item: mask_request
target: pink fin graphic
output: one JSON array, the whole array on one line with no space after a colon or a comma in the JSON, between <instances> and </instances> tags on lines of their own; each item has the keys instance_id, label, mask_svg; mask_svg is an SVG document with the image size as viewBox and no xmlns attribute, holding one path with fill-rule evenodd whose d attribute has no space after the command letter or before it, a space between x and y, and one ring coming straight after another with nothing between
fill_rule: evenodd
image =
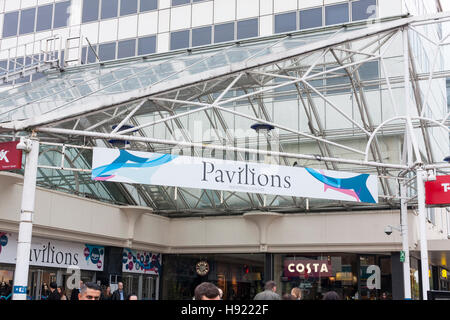
<instances>
[{"instance_id":1,"label":"pink fin graphic","mask_svg":"<svg viewBox=\"0 0 450 320\"><path fill-rule=\"evenodd\" d=\"M354 190L349 190L336 188L328 185L324 184L324 191L327 191L327 189L331 189L342 193L350 196L354 198L358 201L360 201L359 197L358 196Z\"/></svg>"},{"instance_id":2,"label":"pink fin graphic","mask_svg":"<svg viewBox=\"0 0 450 320\"><path fill-rule=\"evenodd\" d=\"M115 177L114 175L110 175L112 176L102 177L97 177L93 180L100 181L105 181L111 179Z\"/></svg>"}]
</instances>

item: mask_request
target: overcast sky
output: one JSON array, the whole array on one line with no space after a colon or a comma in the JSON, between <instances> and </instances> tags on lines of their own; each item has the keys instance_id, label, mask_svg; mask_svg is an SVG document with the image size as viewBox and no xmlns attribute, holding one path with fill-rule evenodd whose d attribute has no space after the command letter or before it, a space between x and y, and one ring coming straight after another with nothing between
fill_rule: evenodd
<instances>
[{"instance_id":1,"label":"overcast sky","mask_svg":"<svg viewBox=\"0 0 450 320\"><path fill-rule=\"evenodd\" d=\"M441 0L441 4L442 6L444 11L450 11L450 0Z\"/></svg>"}]
</instances>

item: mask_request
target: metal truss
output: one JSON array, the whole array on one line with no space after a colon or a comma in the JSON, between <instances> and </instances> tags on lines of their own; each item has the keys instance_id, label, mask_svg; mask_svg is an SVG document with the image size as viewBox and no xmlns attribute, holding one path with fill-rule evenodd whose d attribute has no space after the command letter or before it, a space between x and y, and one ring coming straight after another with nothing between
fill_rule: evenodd
<instances>
[{"instance_id":1,"label":"metal truss","mask_svg":"<svg viewBox=\"0 0 450 320\"><path fill-rule=\"evenodd\" d=\"M404 174L418 168L447 171L450 167L437 159L439 149L448 148L450 114L442 111L438 94L450 72L441 63L441 57L448 49L450 35L439 35L437 31L450 24L450 15L442 13L438 15L382 21L365 26L358 23L305 33L301 32L264 39L204 48L198 52L179 53L165 58L161 55L140 58L143 65L138 67L131 62L119 62L94 69L88 67L67 69L67 74L58 81L43 83L41 87L31 84L22 91L0 97L0 105L5 107L0 125L5 132L22 135L31 130L42 143L39 181L41 185L116 203L149 206L157 213L173 216L236 214L255 209L282 212L400 208L403 197L398 190L398 181L404 181ZM155 186L99 183L89 179L92 146L112 147L110 140L130 141L130 150L160 152L246 161L255 161L255 155L274 160L276 164L321 167L325 169L373 173L379 177L381 190L380 204L374 205L346 202L328 202L300 198ZM271 135L263 135L262 144L255 134L244 132L254 123L271 124L275 129ZM386 149L388 143L410 151L410 159L405 163L399 151ZM37 117L32 117L38 108L43 108ZM201 134L197 134L199 122L203 126ZM403 143L408 135L408 144Z\"/></svg>"}]
</instances>

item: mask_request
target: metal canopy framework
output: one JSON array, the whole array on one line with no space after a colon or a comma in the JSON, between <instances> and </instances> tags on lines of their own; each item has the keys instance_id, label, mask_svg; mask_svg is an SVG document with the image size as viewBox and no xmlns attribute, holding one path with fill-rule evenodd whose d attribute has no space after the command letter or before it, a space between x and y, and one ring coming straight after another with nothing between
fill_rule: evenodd
<instances>
[{"instance_id":1,"label":"metal canopy framework","mask_svg":"<svg viewBox=\"0 0 450 320\"><path fill-rule=\"evenodd\" d=\"M152 207L155 213L176 217L200 214L239 214L253 209L287 212L391 208L400 208L400 198L397 182L411 178L404 174L424 164L444 172L450 168L440 162L449 151L449 117L445 95L445 79L450 76L450 69L442 58L450 43L450 34L444 34L450 24L450 14L442 13L434 16L393 18L380 21L369 21L214 46L72 68L48 74L45 78L0 94L0 125L4 139L32 133L41 143L38 184L43 186L117 203ZM339 170L375 173L380 179L380 203L375 205L275 196L157 186L94 182L90 178L92 147L114 147L113 140L128 141L131 150L150 151L256 162L255 154L260 154L265 162ZM255 123L269 124L276 129L261 137L249 128ZM408 199L414 203L414 190ZM406 162L405 153L410 155Z\"/></svg>"}]
</instances>

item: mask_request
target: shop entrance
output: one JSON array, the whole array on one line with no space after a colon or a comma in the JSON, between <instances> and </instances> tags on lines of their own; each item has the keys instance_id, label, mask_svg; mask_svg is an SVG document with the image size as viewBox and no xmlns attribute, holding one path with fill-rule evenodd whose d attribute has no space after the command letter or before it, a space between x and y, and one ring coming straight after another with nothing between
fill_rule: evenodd
<instances>
[{"instance_id":1,"label":"shop entrance","mask_svg":"<svg viewBox=\"0 0 450 320\"><path fill-rule=\"evenodd\" d=\"M123 278L124 289L127 294L136 294L139 300L157 300L157 277L148 275L136 274L129 274L127 275L123 275L122 280Z\"/></svg>"},{"instance_id":2,"label":"shop entrance","mask_svg":"<svg viewBox=\"0 0 450 320\"><path fill-rule=\"evenodd\" d=\"M46 300L50 292L49 284L57 279L57 275L56 271L47 271L40 269L30 269L28 281L29 285L28 291L27 295L33 300Z\"/></svg>"}]
</instances>

